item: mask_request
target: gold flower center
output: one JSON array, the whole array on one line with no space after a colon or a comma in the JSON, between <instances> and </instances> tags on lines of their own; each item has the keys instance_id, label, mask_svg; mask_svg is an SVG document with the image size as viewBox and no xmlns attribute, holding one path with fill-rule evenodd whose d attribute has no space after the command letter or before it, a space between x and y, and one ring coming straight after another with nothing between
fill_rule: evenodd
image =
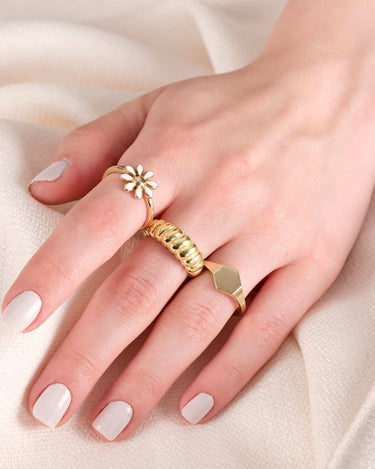
<instances>
[{"instance_id":1,"label":"gold flower center","mask_svg":"<svg viewBox=\"0 0 375 469\"><path fill-rule=\"evenodd\" d=\"M134 178L134 182L135 181L137 185L143 185L145 183L145 179L141 176L137 176Z\"/></svg>"}]
</instances>

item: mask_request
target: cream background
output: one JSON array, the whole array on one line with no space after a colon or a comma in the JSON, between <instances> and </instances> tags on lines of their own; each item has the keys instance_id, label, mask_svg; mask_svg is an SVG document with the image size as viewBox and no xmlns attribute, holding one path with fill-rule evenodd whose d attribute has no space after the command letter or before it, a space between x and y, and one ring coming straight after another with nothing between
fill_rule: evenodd
<instances>
[{"instance_id":1,"label":"cream background","mask_svg":"<svg viewBox=\"0 0 375 469\"><path fill-rule=\"evenodd\" d=\"M188 426L177 413L180 396L196 374L222 344L231 327L231 322L206 351L174 384L151 414L126 442L107 444L96 438L87 424L91 409L106 387L141 344L143 337L133 343L105 374L75 416L63 427L52 431L36 423L25 408L25 397L34 378L61 341L101 281L137 241L136 236L82 285L40 329L30 334L13 334L0 323L0 468L18 468L239 468L265 469L276 468L375 468L375 462L375 202L374 197L362 230L342 272L328 291L311 309L270 362L256 375L230 405L206 425ZM49 164L58 142L67 131L94 118L124 101L160 85L196 75L227 71L242 66L254 57L282 8L285 1L269 0L147 0L80 0L60 2L2 0L0 7L0 293L3 297L23 266L38 248L71 205L43 206L28 195L27 184L35 174Z\"/></svg>"}]
</instances>

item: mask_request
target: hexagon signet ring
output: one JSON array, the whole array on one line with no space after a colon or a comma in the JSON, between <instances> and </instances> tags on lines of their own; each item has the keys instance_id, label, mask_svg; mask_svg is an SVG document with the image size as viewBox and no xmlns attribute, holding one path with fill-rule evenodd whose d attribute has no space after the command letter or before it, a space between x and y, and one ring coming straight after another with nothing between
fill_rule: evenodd
<instances>
[{"instance_id":1,"label":"hexagon signet ring","mask_svg":"<svg viewBox=\"0 0 375 469\"><path fill-rule=\"evenodd\" d=\"M243 291L239 271L228 266L211 261L205 260L203 265L211 272L216 289L225 293L233 297L238 305L238 307L233 314L237 316L245 312L246 308L246 300Z\"/></svg>"}]
</instances>

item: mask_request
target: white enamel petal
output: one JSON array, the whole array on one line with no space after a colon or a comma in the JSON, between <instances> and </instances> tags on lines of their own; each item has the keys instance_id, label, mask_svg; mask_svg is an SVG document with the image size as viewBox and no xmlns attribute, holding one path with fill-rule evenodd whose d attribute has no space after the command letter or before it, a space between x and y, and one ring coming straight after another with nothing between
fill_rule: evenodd
<instances>
[{"instance_id":1,"label":"white enamel petal","mask_svg":"<svg viewBox=\"0 0 375 469\"><path fill-rule=\"evenodd\" d=\"M136 184L135 182L130 182L126 184L125 185L124 187L126 191L130 191L133 190Z\"/></svg>"},{"instance_id":2,"label":"white enamel petal","mask_svg":"<svg viewBox=\"0 0 375 469\"><path fill-rule=\"evenodd\" d=\"M128 165L124 168L126 168L126 170L134 176L136 176L136 175L135 171L133 167L129 165Z\"/></svg>"},{"instance_id":3,"label":"white enamel petal","mask_svg":"<svg viewBox=\"0 0 375 469\"><path fill-rule=\"evenodd\" d=\"M145 178L143 179L148 179L152 177L153 177L154 173L151 171L147 171L143 177Z\"/></svg>"},{"instance_id":4,"label":"white enamel petal","mask_svg":"<svg viewBox=\"0 0 375 469\"><path fill-rule=\"evenodd\" d=\"M121 178L127 181L132 181L134 180L134 176L129 175L129 174L124 173L122 174L121 174L120 178Z\"/></svg>"},{"instance_id":5,"label":"white enamel petal","mask_svg":"<svg viewBox=\"0 0 375 469\"><path fill-rule=\"evenodd\" d=\"M147 181L146 184L154 189L155 189L159 186L158 185L156 182L152 181Z\"/></svg>"},{"instance_id":6,"label":"white enamel petal","mask_svg":"<svg viewBox=\"0 0 375 469\"><path fill-rule=\"evenodd\" d=\"M137 198L141 198L143 194L142 188L143 187L139 185L135 191L135 195Z\"/></svg>"},{"instance_id":7,"label":"white enamel petal","mask_svg":"<svg viewBox=\"0 0 375 469\"><path fill-rule=\"evenodd\" d=\"M144 188L145 193L150 197L152 197L153 194L151 189L145 185Z\"/></svg>"},{"instance_id":8,"label":"white enamel petal","mask_svg":"<svg viewBox=\"0 0 375 469\"><path fill-rule=\"evenodd\" d=\"M138 164L137 167L137 173L140 177L142 174L143 170L143 166L140 164Z\"/></svg>"}]
</instances>

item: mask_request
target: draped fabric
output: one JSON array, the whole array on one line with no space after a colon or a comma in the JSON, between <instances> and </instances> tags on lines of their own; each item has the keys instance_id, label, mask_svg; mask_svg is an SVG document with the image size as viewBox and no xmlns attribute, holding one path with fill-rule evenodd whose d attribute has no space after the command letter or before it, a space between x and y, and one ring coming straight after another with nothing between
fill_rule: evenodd
<instances>
[{"instance_id":1,"label":"draped fabric","mask_svg":"<svg viewBox=\"0 0 375 469\"><path fill-rule=\"evenodd\" d=\"M136 234L115 255L90 276L38 330L28 334L13 333L0 323L0 463L1 469L44 468L215 468L237 469L304 468L354 469L375 467L375 201L373 197L363 227L340 275L320 300L313 305L276 354L254 377L231 403L208 423L194 426L186 423L177 411L180 396L199 371L223 344L233 325L231 320L210 346L175 382L151 413L128 439L118 443L106 443L95 436L89 424L91 410L105 390L142 344L143 334L127 348L102 377L75 415L62 427L52 430L37 423L27 409L27 397L31 384L68 332L101 282L138 242ZM55 206L42 205L30 196L26 186L33 176L49 164L59 141L68 131L149 90L185 78L233 70L246 64L255 57L286 2L279 0L128 0L56 2L2 0L0 7L0 292L3 297L24 265L44 241L74 202Z\"/></svg>"}]
</instances>

